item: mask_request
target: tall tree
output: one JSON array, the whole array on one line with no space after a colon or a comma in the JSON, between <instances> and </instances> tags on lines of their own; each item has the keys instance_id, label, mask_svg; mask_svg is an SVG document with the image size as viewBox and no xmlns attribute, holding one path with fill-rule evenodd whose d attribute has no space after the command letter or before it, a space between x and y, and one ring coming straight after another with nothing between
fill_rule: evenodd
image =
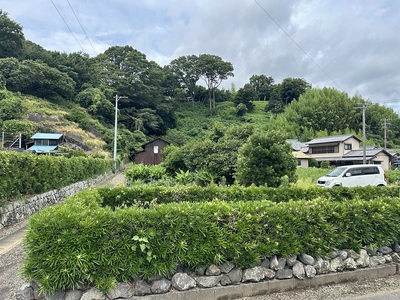
<instances>
[{"instance_id":1,"label":"tall tree","mask_svg":"<svg viewBox=\"0 0 400 300\"><path fill-rule=\"evenodd\" d=\"M265 75L254 75L250 77L250 85L253 87L257 94L258 100L270 100L271 95L273 88L274 80L272 77L268 77Z\"/></svg>"},{"instance_id":2,"label":"tall tree","mask_svg":"<svg viewBox=\"0 0 400 300\"><path fill-rule=\"evenodd\" d=\"M248 111L253 111L254 109L254 105L251 101L257 100L257 94L255 90L252 85L248 83L244 85L244 87L239 89L234 100L235 104L239 104L241 103L245 105Z\"/></svg>"},{"instance_id":3,"label":"tall tree","mask_svg":"<svg viewBox=\"0 0 400 300\"><path fill-rule=\"evenodd\" d=\"M198 57L194 55L189 55L185 56L182 56L178 58L173 60L170 64L170 68L175 76L182 87L186 89L194 107L194 103L196 94L196 84L199 80L200 76L198 65Z\"/></svg>"},{"instance_id":4,"label":"tall tree","mask_svg":"<svg viewBox=\"0 0 400 300\"><path fill-rule=\"evenodd\" d=\"M215 101L215 89L220 85L222 81L226 79L230 76L234 76L233 71L233 67L231 63L223 61L219 56L208 54L200 54L198 60L198 65L200 76L205 82L208 88L209 100L209 105L210 111L214 111L216 106Z\"/></svg>"},{"instance_id":5,"label":"tall tree","mask_svg":"<svg viewBox=\"0 0 400 300\"><path fill-rule=\"evenodd\" d=\"M23 48L24 36L22 31L22 27L17 23L9 18L7 13L0 9L0 58L4 58L11 57L19 58L23 52Z\"/></svg>"},{"instance_id":6,"label":"tall tree","mask_svg":"<svg viewBox=\"0 0 400 300\"><path fill-rule=\"evenodd\" d=\"M286 78L282 81L281 86L281 98L284 105L287 105L293 101L298 99L300 95L304 93L307 89L311 87L311 85L303 79L301 78Z\"/></svg>"}]
</instances>

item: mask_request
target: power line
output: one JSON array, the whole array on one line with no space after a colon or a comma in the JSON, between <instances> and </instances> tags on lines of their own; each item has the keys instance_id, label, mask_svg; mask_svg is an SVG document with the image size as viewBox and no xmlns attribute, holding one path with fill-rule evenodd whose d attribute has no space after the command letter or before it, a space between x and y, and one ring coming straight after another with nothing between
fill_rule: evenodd
<instances>
[{"instance_id":1,"label":"power line","mask_svg":"<svg viewBox=\"0 0 400 300\"><path fill-rule=\"evenodd\" d=\"M69 0L67 0L67 2L76 19L80 26L82 30L90 44L96 55L98 54L93 45L87 34L80 21L70 3Z\"/></svg>"},{"instance_id":2,"label":"power line","mask_svg":"<svg viewBox=\"0 0 400 300\"><path fill-rule=\"evenodd\" d=\"M65 20L56 6L53 1L54 0L50 0L56 10L63 21L64 23L67 27L74 38L75 40L78 44L84 53L85 51L84 49L78 40L69 26Z\"/></svg>"},{"instance_id":3,"label":"power line","mask_svg":"<svg viewBox=\"0 0 400 300\"><path fill-rule=\"evenodd\" d=\"M323 69L322 68L308 53L302 48L282 26L261 6L257 0L254 0L255 2L268 17L278 26L293 43L306 55L311 62L319 68L322 73L326 75L326 77L330 79L338 88L340 90L342 90L337 82Z\"/></svg>"}]
</instances>

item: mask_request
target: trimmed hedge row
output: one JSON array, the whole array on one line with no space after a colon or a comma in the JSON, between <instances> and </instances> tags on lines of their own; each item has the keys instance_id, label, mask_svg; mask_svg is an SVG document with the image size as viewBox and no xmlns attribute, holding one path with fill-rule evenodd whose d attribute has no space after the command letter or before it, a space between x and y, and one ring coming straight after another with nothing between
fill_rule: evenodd
<instances>
[{"instance_id":1,"label":"trimmed hedge row","mask_svg":"<svg viewBox=\"0 0 400 300\"><path fill-rule=\"evenodd\" d=\"M74 157L70 158L44 155L35 155L27 153L21 153L5 151L0 153L0 202L8 200L13 197L20 195L35 194L45 192L54 189L61 188L70 184L97 176L111 170L112 166L112 161L98 158Z\"/></svg>"},{"instance_id":2,"label":"trimmed hedge row","mask_svg":"<svg viewBox=\"0 0 400 300\"><path fill-rule=\"evenodd\" d=\"M385 188L381 187L368 187L346 188L340 187L332 189L322 188L318 187L307 189L293 187L283 188L255 187L231 186L223 187L212 185L205 187L201 187L194 185L186 186L166 187L139 185L140 186L109 188L111 187L105 187L98 190L101 197L103 206L108 206L112 208L121 207L129 207L133 205L148 207L151 203L156 204L187 201L188 202L207 202L216 199L235 202L240 201L269 200L277 203L282 202L302 200L311 200L320 197L336 201L359 199L367 199L383 197L400 197L400 187Z\"/></svg>"},{"instance_id":3,"label":"trimmed hedge row","mask_svg":"<svg viewBox=\"0 0 400 300\"><path fill-rule=\"evenodd\" d=\"M398 223L400 212L400 199L390 197L373 199L369 201L353 200L332 201L320 197L309 201L292 201L277 203L269 201L249 201L227 202L218 200L192 203L186 202L155 205L147 209L134 206L126 209L101 207L102 198L98 190L88 190L77 194L58 206L47 208L31 217L25 241L26 251L23 273L26 279L38 282L44 291L53 292L58 289L75 288L79 286L93 285L104 291L110 289L117 282L124 282L139 276L146 278L156 275L168 275L182 267L197 268L229 261L243 267L252 266L261 259L277 255L285 256L303 253L317 256L325 254L334 249L352 249L357 250L366 245L387 245L400 239L400 227Z\"/></svg>"}]
</instances>

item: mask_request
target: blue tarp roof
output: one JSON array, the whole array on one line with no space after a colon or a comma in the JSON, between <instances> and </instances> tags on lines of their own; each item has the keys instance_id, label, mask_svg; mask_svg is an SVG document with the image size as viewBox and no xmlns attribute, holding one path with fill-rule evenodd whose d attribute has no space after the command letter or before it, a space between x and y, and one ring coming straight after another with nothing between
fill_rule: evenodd
<instances>
[{"instance_id":1,"label":"blue tarp roof","mask_svg":"<svg viewBox=\"0 0 400 300\"><path fill-rule=\"evenodd\" d=\"M55 150L58 147L56 146L37 146L35 145L26 150L31 152L42 153L48 153Z\"/></svg>"},{"instance_id":2,"label":"blue tarp roof","mask_svg":"<svg viewBox=\"0 0 400 300\"><path fill-rule=\"evenodd\" d=\"M58 140L59 139L63 136L62 134L48 133L36 133L30 138L33 139L46 139L51 140L49 139L54 139Z\"/></svg>"}]
</instances>

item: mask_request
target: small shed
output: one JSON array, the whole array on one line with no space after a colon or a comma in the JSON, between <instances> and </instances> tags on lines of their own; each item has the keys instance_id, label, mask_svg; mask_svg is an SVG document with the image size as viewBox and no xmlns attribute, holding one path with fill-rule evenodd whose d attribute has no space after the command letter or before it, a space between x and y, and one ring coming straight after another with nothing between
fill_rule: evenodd
<instances>
[{"instance_id":1,"label":"small shed","mask_svg":"<svg viewBox=\"0 0 400 300\"><path fill-rule=\"evenodd\" d=\"M155 165L160 164L163 160L162 155L161 153L164 148L170 144L170 143L160 138L158 138L154 140L149 142L142 145L142 148L145 150L135 153L135 158L134 160L136 164Z\"/></svg>"},{"instance_id":2,"label":"small shed","mask_svg":"<svg viewBox=\"0 0 400 300\"><path fill-rule=\"evenodd\" d=\"M40 153L47 154L52 152L58 149L59 145L63 143L64 138L64 134L52 133L36 133L30 138L32 139L34 144L30 148L26 149L30 152L35 153Z\"/></svg>"}]
</instances>

